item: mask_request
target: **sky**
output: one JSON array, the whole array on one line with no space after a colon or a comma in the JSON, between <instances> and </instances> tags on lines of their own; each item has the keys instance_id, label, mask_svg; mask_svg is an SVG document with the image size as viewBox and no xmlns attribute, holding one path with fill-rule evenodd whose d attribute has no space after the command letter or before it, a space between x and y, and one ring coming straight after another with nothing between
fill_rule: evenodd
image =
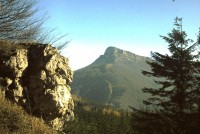
<instances>
[{"instance_id":1,"label":"sky","mask_svg":"<svg viewBox=\"0 0 200 134\"><path fill-rule=\"evenodd\" d=\"M39 0L38 4L41 14L46 12L50 17L45 24L45 27L54 28L61 34L67 34L66 39L70 41L66 48L62 51L62 55L70 59L69 60L72 70L76 70L84 67L90 64L101 55L104 53L107 47L112 46L135 53L135 54L143 56L150 56L150 51L157 52L164 54L168 53L167 44L160 37L160 35L167 35L174 27L173 25L175 17L183 18L183 29L188 35L188 37L195 40L200 26L200 0L124 0L51 0Z\"/></svg>"}]
</instances>

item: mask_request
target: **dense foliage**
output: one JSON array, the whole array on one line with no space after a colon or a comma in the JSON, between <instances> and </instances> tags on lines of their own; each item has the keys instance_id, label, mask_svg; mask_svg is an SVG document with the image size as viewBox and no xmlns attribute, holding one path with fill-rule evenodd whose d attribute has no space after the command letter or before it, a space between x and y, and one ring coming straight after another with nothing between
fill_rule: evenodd
<instances>
[{"instance_id":1,"label":"dense foliage","mask_svg":"<svg viewBox=\"0 0 200 134\"><path fill-rule=\"evenodd\" d=\"M199 53L197 49L199 42L199 35L196 42L190 39L187 39L187 35L186 32L182 31L182 19L176 17L175 22L176 29L173 29L171 33L166 36L160 36L169 44L168 46L170 54L163 55L157 52L151 53L153 60L152 62L147 62L151 67L151 71L143 71L142 73L147 76L157 78L163 78L158 80L155 79L155 83L161 86L160 88L144 88L142 92L148 93L153 96L144 102L144 104L153 106L155 109L138 110L133 108L132 123L133 130L137 133L160 134L188 134L192 133L195 134L199 133L200 129L199 127L200 123L200 92L199 88L200 84L199 80L200 80L199 72L200 70Z\"/></svg>"},{"instance_id":2,"label":"dense foliage","mask_svg":"<svg viewBox=\"0 0 200 134\"><path fill-rule=\"evenodd\" d=\"M128 112L120 111L115 110L108 107L96 105L86 102L80 101L76 101L78 100L74 99L75 101L75 112L74 110L75 116L75 120L71 122L67 122L66 125L64 132L66 133L73 134L120 134L129 134L131 133L130 126L130 116Z\"/></svg>"}]
</instances>

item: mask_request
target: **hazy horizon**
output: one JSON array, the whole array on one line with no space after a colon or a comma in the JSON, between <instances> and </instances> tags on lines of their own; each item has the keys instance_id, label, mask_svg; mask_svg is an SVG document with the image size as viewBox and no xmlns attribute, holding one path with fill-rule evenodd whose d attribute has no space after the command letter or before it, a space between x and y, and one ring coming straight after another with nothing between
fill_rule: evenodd
<instances>
[{"instance_id":1,"label":"hazy horizon","mask_svg":"<svg viewBox=\"0 0 200 134\"><path fill-rule=\"evenodd\" d=\"M68 34L67 38L70 42L66 49L62 51L62 54L69 58L72 69L75 70L81 68L90 64L103 53L107 47L112 46L135 53L135 54L143 56L149 56L151 50L163 53L167 53L167 44L158 35L166 35L172 30L175 17L183 18L183 30L185 30L189 37L195 40L200 26L200 0L190 0L192 1L184 0L156 0L152 1L146 0L100 0L102 1L94 0L59 0L55 1L41 0L39 1L39 7L44 10L41 12L47 11L50 17L46 24L47 27L56 28L59 33Z\"/></svg>"}]
</instances>

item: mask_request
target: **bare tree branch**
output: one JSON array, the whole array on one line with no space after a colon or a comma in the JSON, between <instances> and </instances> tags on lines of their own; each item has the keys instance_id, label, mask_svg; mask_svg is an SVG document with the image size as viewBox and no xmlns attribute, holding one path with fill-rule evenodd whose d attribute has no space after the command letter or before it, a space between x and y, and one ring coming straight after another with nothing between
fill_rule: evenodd
<instances>
[{"instance_id":1,"label":"bare tree branch","mask_svg":"<svg viewBox=\"0 0 200 134\"><path fill-rule=\"evenodd\" d=\"M55 33L55 29L47 30L43 27L45 22L48 18L46 14L42 16L38 16L37 14L39 10L37 6L37 1L35 0L0 0L0 40L8 40L16 43L21 42L35 42L47 44L53 44L60 49L66 46L68 41L62 41L67 36Z\"/></svg>"}]
</instances>

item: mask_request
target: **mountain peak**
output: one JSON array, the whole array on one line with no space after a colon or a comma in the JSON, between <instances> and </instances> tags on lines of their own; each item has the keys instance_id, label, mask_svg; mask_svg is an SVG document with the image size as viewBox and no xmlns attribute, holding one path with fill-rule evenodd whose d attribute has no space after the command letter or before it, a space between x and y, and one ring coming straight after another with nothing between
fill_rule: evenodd
<instances>
[{"instance_id":1,"label":"mountain peak","mask_svg":"<svg viewBox=\"0 0 200 134\"><path fill-rule=\"evenodd\" d=\"M112 46L111 46L107 48L103 56L102 54L94 63L95 64L100 64L115 63L116 61L125 60L137 62L141 60L146 60L146 57L140 56L137 55L128 51L123 50Z\"/></svg>"},{"instance_id":2,"label":"mountain peak","mask_svg":"<svg viewBox=\"0 0 200 134\"><path fill-rule=\"evenodd\" d=\"M132 57L133 55L136 56L136 55L132 53L118 48L110 46L110 47L107 48L104 54L104 55L108 55L113 56L122 57L120 56L124 57L125 55L130 56Z\"/></svg>"},{"instance_id":3,"label":"mountain peak","mask_svg":"<svg viewBox=\"0 0 200 134\"><path fill-rule=\"evenodd\" d=\"M118 53L122 53L124 51L120 49L115 47L110 46L110 47L107 48L104 54L105 55L114 55Z\"/></svg>"},{"instance_id":4,"label":"mountain peak","mask_svg":"<svg viewBox=\"0 0 200 134\"><path fill-rule=\"evenodd\" d=\"M143 107L142 101L147 99L147 95L143 95L142 88L147 87L152 87L152 88L156 87L154 83L152 78L144 76L141 72L141 70L151 71L150 66L145 62L151 60L150 58L139 56L135 54L128 51L122 50L115 47L108 47L103 55L102 55L94 62L86 67L79 70L75 71L74 80L72 84L72 91L73 93L86 98L91 101L101 104L112 106L118 108L122 108L127 109L128 106L133 106L137 108Z\"/></svg>"}]
</instances>

